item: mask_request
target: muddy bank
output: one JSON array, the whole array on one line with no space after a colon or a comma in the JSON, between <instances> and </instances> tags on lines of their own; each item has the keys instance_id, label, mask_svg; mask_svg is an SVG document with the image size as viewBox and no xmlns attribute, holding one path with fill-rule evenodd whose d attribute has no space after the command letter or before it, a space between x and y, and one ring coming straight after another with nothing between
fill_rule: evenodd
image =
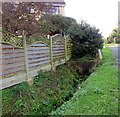
<instances>
[{"instance_id":1,"label":"muddy bank","mask_svg":"<svg viewBox=\"0 0 120 117\"><path fill-rule=\"evenodd\" d=\"M82 79L86 79L95 69L97 66L97 65L101 63L101 61L95 60L91 60L87 61L70 61L66 63L67 67L72 68L70 67L74 68L81 77Z\"/></svg>"}]
</instances>

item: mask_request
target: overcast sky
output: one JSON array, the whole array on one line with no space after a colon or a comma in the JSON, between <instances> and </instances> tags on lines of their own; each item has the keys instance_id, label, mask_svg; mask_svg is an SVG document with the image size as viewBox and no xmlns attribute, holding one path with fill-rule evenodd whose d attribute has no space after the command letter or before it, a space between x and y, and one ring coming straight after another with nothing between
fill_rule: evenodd
<instances>
[{"instance_id":1,"label":"overcast sky","mask_svg":"<svg viewBox=\"0 0 120 117\"><path fill-rule=\"evenodd\" d=\"M105 38L109 35L114 28L117 28L118 14L118 3L120 0L65 0L66 4L65 11L65 15L71 17L75 18L78 22L82 19L83 20L92 25L100 29L100 31Z\"/></svg>"}]
</instances>

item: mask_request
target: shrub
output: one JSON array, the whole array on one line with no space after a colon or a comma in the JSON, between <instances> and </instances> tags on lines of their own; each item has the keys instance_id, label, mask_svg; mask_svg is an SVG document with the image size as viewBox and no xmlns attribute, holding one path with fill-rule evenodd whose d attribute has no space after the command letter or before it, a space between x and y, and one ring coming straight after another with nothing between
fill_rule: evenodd
<instances>
[{"instance_id":1,"label":"shrub","mask_svg":"<svg viewBox=\"0 0 120 117\"><path fill-rule=\"evenodd\" d=\"M94 56L98 51L99 48L100 50L103 46L103 43L102 36L99 32L99 29L96 29L96 27L91 26L85 22L83 21L82 20L80 24L75 23L70 26L67 32L70 36L72 39L73 44L72 57L74 58L78 58L82 57L86 55L90 55Z\"/></svg>"},{"instance_id":2,"label":"shrub","mask_svg":"<svg viewBox=\"0 0 120 117\"><path fill-rule=\"evenodd\" d=\"M58 33L62 34L66 33L66 32L71 24L75 23L76 21L76 20L70 17L68 17L57 15L45 15L42 17L41 18L38 22L38 24L41 30L39 31L44 34L48 34L53 35Z\"/></svg>"}]
</instances>

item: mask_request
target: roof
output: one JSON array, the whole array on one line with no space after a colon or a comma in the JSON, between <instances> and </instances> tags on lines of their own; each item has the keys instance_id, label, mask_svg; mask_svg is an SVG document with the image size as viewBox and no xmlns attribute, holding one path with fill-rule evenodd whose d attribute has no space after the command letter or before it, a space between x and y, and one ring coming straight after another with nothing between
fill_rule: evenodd
<instances>
[{"instance_id":1,"label":"roof","mask_svg":"<svg viewBox=\"0 0 120 117\"><path fill-rule=\"evenodd\" d=\"M18 1L27 2L40 2L53 3L65 4L65 1L63 0L2 0L2 2L20 2Z\"/></svg>"}]
</instances>

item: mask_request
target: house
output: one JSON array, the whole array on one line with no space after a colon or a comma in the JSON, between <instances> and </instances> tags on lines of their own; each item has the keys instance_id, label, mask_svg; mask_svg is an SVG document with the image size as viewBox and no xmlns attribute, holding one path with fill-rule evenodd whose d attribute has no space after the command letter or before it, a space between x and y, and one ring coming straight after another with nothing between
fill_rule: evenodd
<instances>
[{"instance_id":1,"label":"house","mask_svg":"<svg viewBox=\"0 0 120 117\"><path fill-rule=\"evenodd\" d=\"M63 15L64 17L65 13L65 1L63 0L34 0L34 2L37 1L38 3L38 1L42 3L48 4L52 4L54 7L56 11L55 15L56 14L59 15Z\"/></svg>"},{"instance_id":2,"label":"house","mask_svg":"<svg viewBox=\"0 0 120 117\"><path fill-rule=\"evenodd\" d=\"M53 14L62 15L64 16L65 14L65 1L63 0L4 0L4 2L8 2L6 1L11 2L16 2L14 3L19 4L19 2L28 2L26 1L31 2L38 2L43 3L47 5L52 4L50 5L54 6L56 12ZM30 11L33 12L34 12L34 10Z\"/></svg>"},{"instance_id":3,"label":"house","mask_svg":"<svg viewBox=\"0 0 120 117\"><path fill-rule=\"evenodd\" d=\"M64 12L65 4L64 0L4 0L3 4L2 5L2 11L4 11L4 13L2 14L7 14L8 12L8 16L6 15L2 15L6 17L4 19L8 17L9 15L9 18L13 19L14 20L13 14L14 13L14 15L18 16L20 17L15 17L19 19L15 19L16 21L17 22L22 22L22 20L23 20L28 23L29 27L30 25L35 26L36 22L43 16L45 15L43 14L54 15L64 15ZM7 31L8 25L8 24L12 23L14 27L15 26L14 31L12 30L11 32L16 34L17 35L21 35L22 33L18 27L19 23L16 23L16 25L14 25L14 23L9 20L10 22L10 23L5 20L3 21L5 21L4 26L5 26ZM29 30L28 26L24 29ZM24 28L24 24L22 23L20 24L23 25ZM11 27L10 31L12 29ZM11 11L15 11L13 12ZM8 10L9 9L11 10ZM12 25L11 26L12 28Z\"/></svg>"}]
</instances>

